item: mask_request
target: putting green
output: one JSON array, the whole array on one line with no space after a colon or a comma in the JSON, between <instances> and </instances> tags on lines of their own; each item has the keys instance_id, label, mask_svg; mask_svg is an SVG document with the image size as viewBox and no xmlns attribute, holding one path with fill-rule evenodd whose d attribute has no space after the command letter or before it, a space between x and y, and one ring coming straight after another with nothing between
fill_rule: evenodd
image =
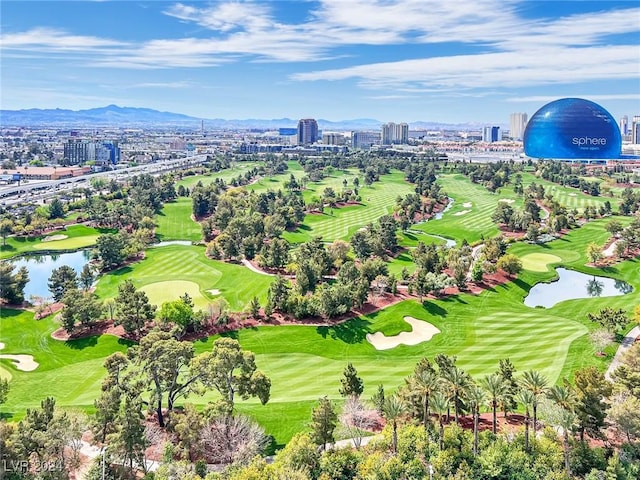
<instances>
[{"instance_id":1,"label":"putting green","mask_svg":"<svg viewBox=\"0 0 640 480\"><path fill-rule=\"evenodd\" d=\"M46 249L54 250L72 250L91 246L95 244L99 235L95 234L96 235L89 235L77 237L62 238L53 240L44 241L33 246L33 250L48 250Z\"/></svg>"},{"instance_id":2,"label":"putting green","mask_svg":"<svg viewBox=\"0 0 640 480\"><path fill-rule=\"evenodd\" d=\"M142 286L141 288L147 295L151 304L155 304L159 308L164 302L176 300L187 292L192 299L195 307L204 308L210 301L202 295L198 284L190 281L176 280L174 281L166 281L153 283Z\"/></svg>"},{"instance_id":3,"label":"putting green","mask_svg":"<svg viewBox=\"0 0 640 480\"><path fill-rule=\"evenodd\" d=\"M548 271L548 265L552 263L557 263L562 261L562 259L556 255L544 253L531 253L525 255L521 258L522 264L524 269L531 271L540 272L544 272Z\"/></svg>"}]
</instances>

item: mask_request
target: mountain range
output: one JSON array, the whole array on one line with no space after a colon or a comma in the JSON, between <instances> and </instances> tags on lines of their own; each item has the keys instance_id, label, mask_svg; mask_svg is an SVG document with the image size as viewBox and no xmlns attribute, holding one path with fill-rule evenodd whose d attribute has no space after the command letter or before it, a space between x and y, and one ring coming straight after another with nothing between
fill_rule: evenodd
<instances>
[{"instance_id":1,"label":"mountain range","mask_svg":"<svg viewBox=\"0 0 640 480\"><path fill-rule=\"evenodd\" d=\"M269 130L288 127L293 128L297 126L298 120L289 118L269 119L242 119L200 118L172 112L166 112L145 108L110 106L82 110L48 109L0 110L0 128L13 127L53 126L60 127L92 127L97 126L124 127L143 126L174 127L197 130L203 127L207 130L226 129L240 130L245 129L254 129ZM318 119L319 129L332 130L379 129L384 122L375 119L359 118L350 120L334 121ZM470 123L464 124L451 124L421 121L410 123L410 128L428 130L451 129L470 130L479 128L483 125Z\"/></svg>"}]
</instances>

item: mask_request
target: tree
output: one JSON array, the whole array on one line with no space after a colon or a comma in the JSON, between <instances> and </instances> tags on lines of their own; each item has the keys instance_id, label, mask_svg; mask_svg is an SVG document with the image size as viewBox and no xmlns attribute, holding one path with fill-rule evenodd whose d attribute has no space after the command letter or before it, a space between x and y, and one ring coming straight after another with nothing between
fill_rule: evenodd
<instances>
[{"instance_id":1,"label":"tree","mask_svg":"<svg viewBox=\"0 0 640 480\"><path fill-rule=\"evenodd\" d=\"M432 398L432 405L433 409L438 416L439 428L439 447L441 451L443 449L444 435L444 428L443 417L447 412L449 408L449 399L445 395L440 392L436 392Z\"/></svg>"},{"instance_id":2,"label":"tree","mask_svg":"<svg viewBox=\"0 0 640 480\"><path fill-rule=\"evenodd\" d=\"M260 314L260 310L261 306L259 300L257 296L254 296L250 302L249 307L249 312L252 318L257 319L259 318Z\"/></svg>"},{"instance_id":3,"label":"tree","mask_svg":"<svg viewBox=\"0 0 640 480\"><path fill-rule=\"evenodd\" d=\"M349 395L345 401L342 412L339 418L341 424L345 429L349 437L353 440L354 446L358 449L361 445L363 435L375 425L377 421L377 411L367 408L357 395Z\"/></svg>"},{"instance_id":4,"label":"tree","mask_svg":"<svg viewBox=\"0 0 640 480\"><path fill-rule=\"evenodd\" d=\"M612 377L618 389L639 399L640 399L640 343L636 343L624 353L620 360L620 365L613 373Z\"/></svg>"},{"instance_id":5,"label":"tree","mask_svg":"<svg viewBox=\"0 0 640 480\"><path fill-rule=\"evenodd\" d=\"M67 290L64 296L61 300L65 306L61 313L63 326L67 332L71 332L77 323L84 327L91 326L99 319L103 312L103 306L98 297L92 292L81 291L76 288Z\"/></svg>"},{"instance_id":6,"label":"tree","mask_svg":"<svg viewBox=\"0 0 640 480\"><path fill-rule=\"evenodd\" d=\"M625 435L629 443L636 441L640 438L640 399L629 395L619 395L615 397L608 414L607 418L613 422L618 430Z\"/></svg>"},{"instance_id":7,"label":"tree","mask_svg":"<svg viewBox=\"0 0 640 480\"><path fill-rule=\"evenodd\" d=\"M562 431L565 466L566 475L570 478L572 477L570 458L570 446L569 435L576 422L576 414L571 410L563 407L555 403L547 401L543 405L543 414L548 423L556 427Z\"/></svg>"},{"instance_id":8,"label":"tree","mask_svg":"<svg viewBox=\"0 0 640 480\"><path fill-rule=\"evenodd\" d=\"M503 270L507 273L512 276L517 275L522 269L522 263L520 259L516 255L510 254L506 254L498 259L497 268Z\"/></svg>"},{"instance_id":9,"label":"tree","mask_svg":"<svg viewBox=\"0 0 640 480\"><path fill-rule=\"evenodd\" d=\"M103 270L104 270L116 267L123 263L126 258L127 258L128 240L125 234L121 233L115 234L105 234L101 235L97 238L94 253L97 258L101 261Z\"/></svg>"},{"instance_id":10,"label":"tree","mask_svg":"<svg viewBox=\"0 0 640 480\"><path fill-rule=\"evenodd\" d=\"M312 420L310 426L312 430L312 438L314 442L322 447L322 451L326 449L326 444L334 442L334 438L333 433L336 427L338 418L334 408L333 403L325 396L319 399L319 404L312 410Z\"/></svg>"},{"instance_id":11,"label":"tree","mask_svg":"<svg viewBox=\"0 0 640 480\"><path fill-rule=\"evenodd\" d=\"M474 436L473 449L474 456L477 456L478 452L478 430L480 409L487 401L486 391L474 384L469 390L468 395L469 406L471 407L471 411L473 418L473 432Z\"/></svg>"},{"instance_id":12,"label":"tree","mask_svg":"<svg viewBox=\"0 0 640 480\"><path fill-rule=\"evenodd\" d=\"M502 403L505 419L507 416L508 412L513 410L517 405L514 398L520 388L515 378L516 369L512 362L508 358L499 360L499 369L496 373L501 376L505 384L505 391L500 400L501 405Z\"/></svg>"},{"instance_id":13,"label":"tree","mask_svg":"<svg viewBox=\"0 0 640 480\"><path fill-rule=\"evenodd\" d=\"M444 381L445 387L449 393L451 401L453 401L455 422L459 425L459 414L461 399L465 397L471 384L471 379L467 373L455 366L451 367L453 368L440 372Z\"/></svg>"},{"instance_id":14,"label":"tree","mask_svg":"<svg viewBox=\"0 0 640 480\"><path fill-rule=\"evenodd\" d=\"M594 242L588 244L586 253L590 263L597 264L604 256L601 246Z\"/></svg>"},{"instance_id":15,"label":"tree","mask_svg":"<svg viewBox=\"0 0 640 480\"><path fill-rule=\"evenodd\" d=\"M482 386L486 391L488 393L492 410L492 431L495 435L497 432L497 408L499 400L507 392L507 386L501 376L497 374L492 374L485 377L481 382Z\"/></svg>"},{"instance_id":16,"label":"tree","mask_svg":"<svg viewBox=\"0 0 640 480\"><path fill-rule=\"evenodd\" d=\"M394 454L397 453L398 446L397 423L398 419L403 415L406 410L406 408L401 398L394 394L393 396L386 398L383 408L383 413L387 421L392 423L392 445Z\"/></svg>"},{"instance_id":17,"label":"tree","mask_svg":"<svg viewBox=\"0 0 640 480\"><path fill-rule=\"evenodd\" d=\"M153 330L141 339L138 347L132 347L130 355L134 364L138 367L146 386L151 393L151 400L150 404L154 405L160 427L164 427L163 401L166 397L168 413L172 411L178 398L183 397L196 390L197 382L201 380L203 373L202 368L195 368L191 361L194 356L193 343L176 340L171 333L158 330Z\"/></svg>"},{"instance_id":18,"label":"tree","mask_svg":"<svg viewBox=\"0 0 640 480\"><path fill-rule=\"evenodd\" d=\"M58 268L53 270L48 281L48 288L52 295L55 302L60 302L68 289L77 289L78 287L77 273L73 268L67 265L63 265Z\"/></svg>"},{"instance_id":19,"label":"tree","mask_svg":"<svg viewBox=\"0 0 640 480\"><path fill-rule=\"evenodd\" d=\"M200 436L204 427L204 420L202 415L191 403L186 403L182 413L177 418L175 424L175 431L178 436L179 444L186 453L191 462L200 457L202 449L201 440Z\"/></svg>"},{"instance_id":20,"label":"tree","mask_svg":"<svg viewBox=\"0 0 640 480\"><path fill-rule=\"evenodd\" d=\"M2 236L3 240L3 246L6 246L6 239L12 232L14 227L14 223L13 220L7 218L3 218L5 219L0 220L0 236Z\"/></svg>"},{"instance_id":21,"label":"tree","mask_svg":"<svg viewBox=\"0 0 640 480\"><path fill-rule=\"evenodd\" d=\"M134 478L135 473L139 467L146 471L145 455L145 451L149 444L145 435L145 431L144 416L142 412L143 404L138 392L127 391L123 396L123 401L119 406L117 426L117 430L108 436L108 453L114 456L119 463L128 468L130 478Z\"/></svg>"},{"instance_id":22,"label":"tree","mask_svg":"<svg viewBox=\"0 0 640 480\"><path fill-rule=\"evenodd\" d=\"M269 438L265 433L264 429L253 420L245 415L235 415L231 416L223 415L215 417L206 423L200 435L208 463L244 465L248 463L263 452L269 443Z\"/></svg>"},{"instance_id":23,"label":"tree","mask_svg":"<svg viewBox=\"0 0 640 480\"><path fill-rule=\"evenodd\" d=\"M537 429L537 409L540 399L547 389L548 381L541 373L535 370L530 370L524 372L520 382L523 388L530 391L533 396L532 406L533 414L533 425L534 433Z\"/></svg>"},{"instance_id":24,"label":"tree","mask_svg":"<svg viewBox=\"0 0 640 480\"><path fill-rule=\"evenodd\" d=\"M54 198L51 202L49 206L49 219L64 218L65 215L64 206L59 198Z\"/></svg>"},{"instance_id":25,"label":"tree","mask_svg":"<svg viewBox=\"0 0 640 480\"><path fill-rule=\"evenodd\" d=\"M1 379L0 380L0 405L6 402L10 388L9 380L5 378Z\"/></svg>"},{"instance_id":26,"label":"tree","mask_svg":"<svg viewBox=\"0 0 640 480\"><path fill-rule=\"evenodd\" d=\"M523 405L525 412L524 425L525 423L525 451L529 452L529 430L531 418L530 415L530 409L533 405L535 400L534 394L528 389L522 388L518 393L517 397L517 401Z\"/></svg>"},{"instance_id":27,"label":"tree","mask_svg":"<svg viewBox=\"0 0 640 480\"><path fill-rule=\"evenodd\" d=\"M164 302L157 314L158 319L163 322L175 324L180 330L181 335L185 333L194 323L194 315L193 308L183 299L179 299L172 301Z\"/></svg>"},{"instance_id":28,"label":"tree","mask_svg":"<svg viewBox=\"0 0 640 480\"><path fill-rule=\"evenodd\" d=\"M440 384L439 378L437 374L434 370L420 369L409 379L409 387L412 393L416 394L421 398L422 408L422 420L424 428L427 429L429 414L429 402L432 395L439 390Z\"/></svg>"},{"instance_id":29,"label":"tree","mask_svg":"<svg viewBox=\"0 0 640 480\"><path fill-rule=\"evenodd\" d=\"M605 379L604 373L599 371L596 367L592 366L576 371L574 379L576 396L575 410L577 417L578 430L580 433L580 438L584 443L584 434L586 433L593 438L603 438L601 431L605 424L606 413L608 408L607 401L612 392L612 384Z\"/></svg>"},{"instance_id":30,"label":"tree","mask_svg":"<svg viewBox=\"0 0 640 480\"><path fill-rule=\"evenodd\" d=\"M236 394L245 400L251 397L257 397L263 405L268 402L270 395L271 381L265 374L258 370L255 361L255 356L252 352L241 349L238 341L230 338L220 338L214 341L213 352L205 352L197 357L196 369L202 372L202 383L207 387L216 389L223 399L228 413L232 412L234 407Z\"/></svg>"},{"instance_id":31,"label":"tree","mask_svg":"<svg viewBox=\"0 0 640 480\"><path fill-rule=\"evenodd\" d=\"M607 331L614 333L624 327L629 321L625 311L622 309L615 309L611 307L606 307L595 314L591 313L586 314L590 320L599 324Z\"/></svg>"},{"instance_id":32,"label":"tree","mask_svg":"<svg viewBox=\"0 0 640 480\"><path fill-rule=\"evenodd\" d=\"M95 277L92 267L88 264L85 264L80 274L79 279L80 286L85 290L89 290L93 284Z\"/></svg>"},{"instance_id":33,"label":"tree","mask_svg":"<svg viewBox=\"0 0 640 480\"><path fill-rule=\"evenodd\" d=\"M351 362L349 362L343 373L343 377L341 380L341 386L339 393L344 397L354 396L358 397L362 394L364 387L362 379L358 376L357 371Z\"/></svg>"},{"instance_id":34,"label":"tree","mask_svg":"<svg viewBox=\"0 0 640 480\"><path fill-rule=\"evenodd\" d=\"M608 225L605 225L605 229L614 237L618 235L624 228L621 222L617 220L611 220L611 221L606 224Z\"/></svg>"},{"instance_id":35,"label":"tree","mask_svg":"<svg viewBox=\"0 0 640 480\"><path fill-rule=\"evenodd\" d=\"M598 354L604 356L604 348L612 343L615 339L615 335L609 331L603 328L591 332L589 335L589 339L596 348Z\"/></svg>"},{"instance_id":36,"label":"tree","mask_svg":"<svg viewBox=\"0 0 640 480\"><path fill-rule=\"evenodd\" d=\"M146 322L152 320L156 309L155 305L151 305L145 292L141 290L137 290L132 281L128 279L118 286L118 293L116 300L118 317L115 325L122 325L127 333L140 335Z\"/></svg>"},{"instance_id":37,"label":"tree","mask_svg":"<svg viewBox=\"0 0 640 480\"><path fill-rule=\"evenodd\" d=\"M24 302L24 289L29 280L28 271L24 266L19 268L14 274L15 264L8 261L2 261L0 264L0 298L7 302L8 304L19 305Z\"/></svg>"}]
</instances>

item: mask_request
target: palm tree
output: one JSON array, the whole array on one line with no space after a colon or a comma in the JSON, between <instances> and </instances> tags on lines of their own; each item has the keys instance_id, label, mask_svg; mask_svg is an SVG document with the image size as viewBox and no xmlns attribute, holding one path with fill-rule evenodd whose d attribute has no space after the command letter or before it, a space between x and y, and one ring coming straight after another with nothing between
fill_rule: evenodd
<instances>
[{"instance_id":1,"label":"palm tree","mask_svg":"<svg viewBox=\"0 0 640 480\"><path fill-rule=\"evenodd\" d=\"M439 445L441 451L443 447L444 430L443 417L449 407L449 399L445 395L440 392L436 392L431 399L431 403L434 410L438 414L439 426L439 432L440 436Z\"/></svg>"},{"instance_id":2,"label":"palm tree","mask_svg":"<svg viewBox=\"0 0 640 480\"><path fill-rule=\"evenodd\" d=\"M529 451L529 436L530 414L530 408L534 403L534 397L533 393L529 390L522 388L518 393L516 398L518 402L522 404L525 410L525 451Z\"/></svg>"},{"instance_id":3,"label":"palm tree","mask_svg":"<svg viewBox=\"0 0 640 480\"><path fill-rule=\"evenodd\" d=\"M547 397L559 406L567 410L573 411L575 405L576 399L575 395L572 389L566 386L559 385L555 385L547 391Z\"/></svg>"},{"instance_id":4,"label":"palm tree","mask_svg":"<svg viewBox=\"0 0 640 480\"><path fill-rule=\"evenodd\" d=\"M425 429L427 428L429 413L429 402L432 395L437 391L440 385L438 376L435 371L427 370L420 370L413 375L410 380L410 388L413 393L420 396L423 409L423 424Z\"/></svg>"},{"instance_id":5,"label":"palm tree","mask_svg":"<svg viewBox=\"0 0 640 480\"><path fill-rule=\"evenodd\" d=\"M537 428L537 410L539 399L547 390L548 381L546 377L536 370L524 371L521 381L522 386L533 394L532 411L533 409L533 423L534 435Z\"/></svg>"},{"instance_id":6,"label":"palm tree","mask_svg":"<svg viewBox=\"0 0 640 480\"><path fill-rule=\"evenodd\" d=\"M482 379L481 382L482 387L486 390L489 395L490 403L493 415L492 422L492 431L495 435L497 432L497 408L499 400L506 392L507 386L501 376L497 374L491 374Z\"/></svg>"},{"instance_id":7,"label":"palm tree","mask_svg":"<svg viewBox=\"0 0 640 480\"><path fill-rule=\"evenodd\" d=\"M459 424L459 400L465 396L470 386L470 377L462 370L454 366L454 367L444 373L443 377L447 390L449 391L451 400L453 399L454 413L456 424Z\"/></svg>"},{"instance_id":8,"label":"palm tree","mask_svg":"<svg viewBox=\"0 0 640 480\"><path fill-rule=\"evenodd\" d=\"M476 385L473 385L470 389L467 397L472 410L473 420L473 430L474 436L473 451L475 457L478 453L478 432L479 414L480 406L486 403L487 397L484 390Z\"/></svg>"},{"instance_id":9,"label":"palm tree","mask_svg":"<svg viewBox=\"0 0 640 480\"><path fill-rule=\"evenodd\" d=\"M393 452L397 454L397 420L405 413L406 409L405 405L401 399L396 395L386 398L384 403L383 410L384 415L387 421L392 423L393 431L393 435L392 439L393 443Z\"/></svg>"}]
</instances>

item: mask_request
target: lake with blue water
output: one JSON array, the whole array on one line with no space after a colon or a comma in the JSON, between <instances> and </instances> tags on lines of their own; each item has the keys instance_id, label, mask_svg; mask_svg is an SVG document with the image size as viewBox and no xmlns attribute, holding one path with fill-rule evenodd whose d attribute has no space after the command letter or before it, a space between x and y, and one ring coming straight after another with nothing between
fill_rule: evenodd
<instances>
[{"instance_id":1,"label":"lake with blue water","mask_svg":"<svg viewBox=\"0 0 640 480\"><path fill-rule=\"evenodd\" d=\"M633 292L632 286L626 282L605 277L590 275L563 268L557 268L559 279L550 283L539 283L534 286L524 300L525 305L532 307L540 306L549 308L563 301L573 299L618 296Z\"/></svg>"}]
</instances>

